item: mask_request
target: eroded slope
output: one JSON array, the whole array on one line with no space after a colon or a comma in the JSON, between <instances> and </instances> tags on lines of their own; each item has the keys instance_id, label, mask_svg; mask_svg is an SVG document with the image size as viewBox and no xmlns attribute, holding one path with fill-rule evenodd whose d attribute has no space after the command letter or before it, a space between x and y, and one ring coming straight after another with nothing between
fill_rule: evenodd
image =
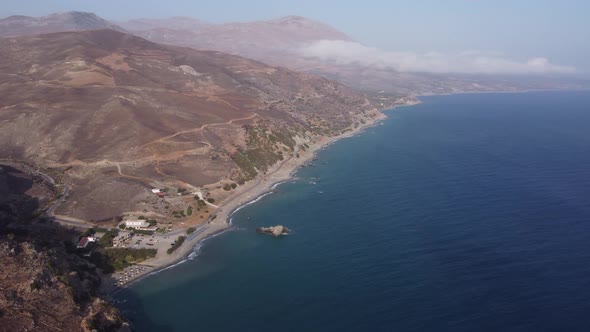
<instances>
[{"instance_id":1,"label":"eroded slope","mask_svg":"<svg viewBox=\"0 0 590 332\"><path fill-rule=\"evenodd\" d=\"M155 183L171 184L192 188L229 179L236 182L247 181L263 173L271 166L286 157L295 155L299 146L320 136L339 134L375 117L378 112L363 95L332 81L222 53L159 45L134 36L110 30L98 30L1 39L0 56L6 60L0 63L0 157L23 160L61 171L72 186L71 197L60 212L87 219L99 220L138 208L145 202L148 188Z\"/></svg>"}]
</instances>

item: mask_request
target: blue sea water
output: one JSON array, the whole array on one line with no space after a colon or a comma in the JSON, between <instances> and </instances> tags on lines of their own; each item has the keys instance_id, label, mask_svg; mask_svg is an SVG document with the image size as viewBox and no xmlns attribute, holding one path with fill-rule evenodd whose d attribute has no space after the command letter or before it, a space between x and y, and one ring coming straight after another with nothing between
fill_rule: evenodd
<instances>
[{"instance_id":1,"label":"blue sea water","mask_svg":"<svg viewBox=\"0 0 590 332\"><path fill-rule=\"evenodd\" d=\"M388 111L389 118L364 134L338 142L321 152L314 166L298 171L296 181L280 185L277 192L237 212L232 219L236 228L205 243L195 259L140 281L118 296L128 300L120 307L140 331L590 331L590 92L538 92L517 94L473 94L422 98L423 104ZM256 227L283 224L295 231L281 239L255 234Z\"/></svg>"}]
</instances>

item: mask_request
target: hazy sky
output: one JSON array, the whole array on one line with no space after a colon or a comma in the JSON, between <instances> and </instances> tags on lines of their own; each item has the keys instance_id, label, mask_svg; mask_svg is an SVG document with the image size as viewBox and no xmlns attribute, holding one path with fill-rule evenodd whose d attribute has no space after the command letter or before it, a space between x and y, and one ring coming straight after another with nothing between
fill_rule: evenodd
<instances>
[{"instance_id":1,"label":"hazy sky","mask_svg":"<svg viewBox=\"0 0 590 332\"><path fill-rule=\"evenodd\" d=\"M170 0L163 1L143 0L3 0L0 9L1 17L18 14L36 16L56 12L74 10L94 12L104 18L118 20L139 17L193 16L210 22L251 21L289 15L300 15L325 22L348 34L365 45L387 51L429 53L433 52L450 53L462 53L476 51L488 54L498 54L522 62L537 58L547 58L552 64L575 67L578 71L590 73L590 0L418 0L411 1L377 0L350 1L338 0Z\"/></svg>"}]
</instances>

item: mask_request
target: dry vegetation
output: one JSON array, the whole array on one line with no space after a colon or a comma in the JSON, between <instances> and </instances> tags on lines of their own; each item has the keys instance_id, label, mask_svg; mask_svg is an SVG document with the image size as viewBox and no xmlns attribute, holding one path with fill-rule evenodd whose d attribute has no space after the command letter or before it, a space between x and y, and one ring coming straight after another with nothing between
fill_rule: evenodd
<instances>
[{"instance_id":1,"label":"dry vegetation","mask_svg":"<svg viewBox=\"0 0 590 332\"><path fill-rule=\"evenodd\" d=\"M71 196L58 212L87 220L104 220L131 211L162 211L168 203L173 210L186 205L189 201L175 202L169 196L164 202L153 202L152 186L211 191L228 181L243 183L267 171L270 166L293 155L302 144L322 135L336 135L375 115L375 108L364 96L334 82L226 54L160 45L126 34L110 30L60 33L0 40L0 78L2 82L0 86L0 157L33 162L63 174L63 180L72 187Z\"/></svg>"},{"instance_id":2,"label":"dry vegetation","mask_svg":"<svg viewBox=\"0 0 590 332\"><path fill-rule=\"evenodd\" d=\"M123 320L116 309L97 297L99 287L101 280L95 266L81 258L70 250L72 241L78 234L51 223L37 212L54 196L54 189L38 178L13 167L0 164L0 267L0 331L90 331L95 329L101 331L114 331L123 325Z\"/></svg>"}]
</instances>

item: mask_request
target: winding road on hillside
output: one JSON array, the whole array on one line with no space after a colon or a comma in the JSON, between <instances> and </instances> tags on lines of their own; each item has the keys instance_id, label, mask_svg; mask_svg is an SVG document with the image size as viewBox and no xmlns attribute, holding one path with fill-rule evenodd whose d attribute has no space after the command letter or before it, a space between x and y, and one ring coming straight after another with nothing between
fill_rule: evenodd
<instances>
[{"instance_id":1,"label":"winding road on hillside","mask_svg":"<svg viewBox=\"0 0 590 332\"><path fill-rule=\"evenodd\" d=\"M85 162L80 160L76 160L68 163L59 163L50 165L54 167L83 166L93 166L104 167L115 166L119 175L123 177L132 179L148 183L154 182L155 180L148 178L134 176L123 173L121 165L142 162L149 162L166 160L166 158L161 158L146 157L128 161L113 161L106 159L93 162ZM65 216L58 215L54 214L57 209L65 200L68 197L70 188L64 184L62 195L57 199L51 205L46 211L47 215L52 220L61 224L74 227L85 228L91 227L93 224L82 220ZM237 118L229 120L225 122L206 124L196 128L176 132L176 133L159 138L140 147L138 151L149 145L171 139L183 134L201 131L209 127L234 124L234 122L252 119L259 115L255 113L247 117ZM54 186L56 181L48 175L34 170ZM186 154L192 152L197 149L185 151L178 151ZM202 142L210 148L211 144L207 142ZM217 206L205 201L208 205ZM178 154L174 156L178 159ZM280 165L289 160L289 158Z\"/></svg>"},{"instance_id":2,"label":"winding road on hillside","mask_svg":"<svg viewBox=\"0 0 590 332\"><path fill-rule=\"evenodd\" d=\"M136 180L147 183L158 182L158 181L149 178L133 176L128 174L123 173L122 166L124 165L137 164L143 164L163 161L176 160L184 156L197 153L202 151L203 147L199 147L199 148L188 150L172 152L164 155L146 157L123 161L115 161L107 159L104 159L96 161L88 161L76 160L65 163L53 163L48 166L53 167L68 167L72 166L101 167L109 167L113 166L117 168L118 174L123 177ZM238 121L243 121L252 119L259 115L256 112L246 117L232 119L225 122L205 124L199 127L191 129L179 131L147 143L139 147L137 152L152 144L160 143L164 143L168 144L167 140L183 134L198 132L210 127L226 125L230 125ZM208 142L204 141L200 141L197 143L204 143L209 149L213 146ZM174 143L178 142L170 142Z\"/></svg>"},{"instance_id":3,"label":"winding road on hillside","mask_svg":"<svg viewBox=\"0 0 590 332\"><path fill-rule=\"evenodd\" d=\"M46 211L46 215L53 221L63 225L77 228L81 228L85 229L93 226L93 224L89 222L79 219L71 217L60 215L55 214L55 212L60 205L66 200L69 194L70 189L68 185L64 184L62 193L53 203ZM50 178L52 181L54 179Z\"/></svg>"},{"instance_id":4,"label":"winding road on hillside","mask_svg":"<svg viewBox=\"0 0 590 332\"><path fill-rule=\"evenodd\" d=\"M63 191L59 197L46 208L45 213L52 221L68 226L80 228L87 228L93 225L92 224L83 220L55 214L55 212L60 205L67 199L70 189L68 185L64 184L63 187ZM14 167L26 169L28 172L33 173L41 177L55 189L57 189L57 183L53 177L30 166L19 162L3 161L3 163Z\"/></svg>"},{"instance_id":5,"label":"winding road on hillside","mask_svg":"<svg viewBox=\"0 0 590 332\"><path fill-rule=\"evenodd\" d=\"M66 200L69 195L70 188L67 184L63 184L63 192L59 196L45 211L46 215L53 221L64 225L79 228L87 228L92 226L92 223L87 222L83 220L71 217L59 215L55 214L55 212L60 205ZM44 178L44 180L48 182L56 189L56 180L49 175L29 167L30 171L35 173Z\"/></svg>"},{"instance_id":6,"label":"winding road on hillside","mask_svg":"<svg viewBox=\"0 0 590 332\"><path fill-rule=\"evenodd\" d=\"M255 113L247 117L232 119L226 122L218 123L205 124L197 128L186 130L180 131L170 135L159 138L153 141L147 143L143 145L138 148L137 152L152 144L165 142L163 141L171 139L180 135L189 133L193 133L201 131L209 127L232 124L236 121L242 121L251 119L259 115Z\"/></svg>"}]
</instances>

